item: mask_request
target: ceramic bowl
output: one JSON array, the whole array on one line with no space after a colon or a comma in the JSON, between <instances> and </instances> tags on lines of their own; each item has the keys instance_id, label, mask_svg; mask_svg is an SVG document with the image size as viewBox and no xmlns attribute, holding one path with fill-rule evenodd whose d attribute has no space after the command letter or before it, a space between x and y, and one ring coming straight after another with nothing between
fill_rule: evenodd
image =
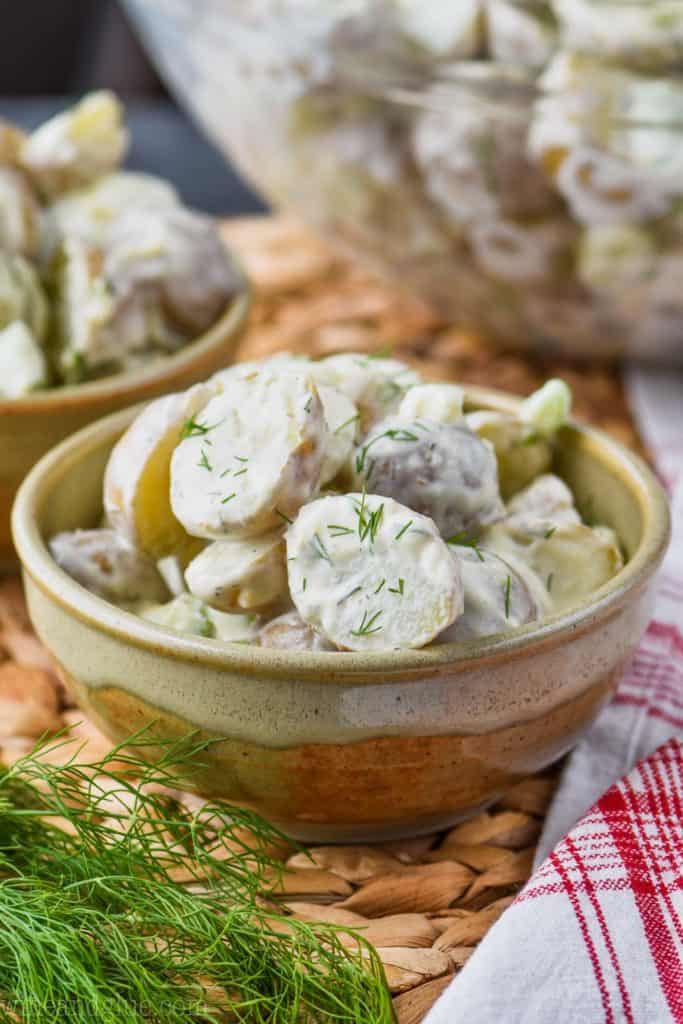
<instances>
[{"instance_id":1,"label":"ceramic bowl","mask_svg":"<svg viewBox=\"0 0 683 1024\"><path fill-rule=\"evenodd\" d=\"M652 579L670 536L666 495L646 465L609 437L573 423L559 434L555 469L573 489L579 506L616 530L628 559L624 569L577 609L508 635L470 643L388 653L295 653L206 640L165 629L118 609L86 591L55 564L45 543L56 531L97 525L101 514L102 475L112 446L136 414L130 409L83 430L42 459L22 485L13 511L14 540L23 564L30 615L39 634L60 665L66 681L82 708L113 739L120 741L147 724L165 738L196 731L217 741L204 753L194 781L203 793L251 806L293 836L306 841L358 841L386 839L443 828L492 801L509 785L560 757L572 747L609 698L647 622L651 609ZM515 409L516 400L493 392L470 389L470 408Z\"/></svg>"},{"instance_id":2,"label":"ceramic bowl","mask_svg":"<svg viewBox=\"0 0 683 1024\"><path fill-rule=\"evenodd\" d=\"M25 398L0 401L0 572L16 569L18 565L11 538L10 521L12 503L20 483L34 464L58 442L108 414L169 392L183 389L206 378L230 362L245 326L250 303L250 294L246 278L242 275L241 289L217 322L205 333L172 356L158 360L149 366L75 386L61 387L35 393Z\"/></svg>"}]
</instances>

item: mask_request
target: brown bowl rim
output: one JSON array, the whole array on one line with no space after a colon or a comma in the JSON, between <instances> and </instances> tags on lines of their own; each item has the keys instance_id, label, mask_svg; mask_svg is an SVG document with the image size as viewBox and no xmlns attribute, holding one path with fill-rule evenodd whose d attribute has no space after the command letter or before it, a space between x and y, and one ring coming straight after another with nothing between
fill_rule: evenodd
<instances>
[{"instance_id":1,"label":"brown bowl rim","mask_svg":"<svg viewBox=\"0 0 683 1024\"><path fill-rule=\"evenodd\" d=\"M55 447L38 462L22 483L13 507L12 520L14 542L26 574L53 601L79 620L124 642L180 660L198 662L247 675L266 674L269 678L362 683L373 684L440 674L447 665L452 672L465 671L506 660L530 656L549 646L561 646L612 617L645 587L663 558L670 537L670 516L667 495L647 463L600 430L571 421L565 429L584 450L592 451L628 477L638 495L644 521L639 547L620 572L577 607L506 634L469 642L441 644L416 650L376 652L293 652L194 637L164 628L121 609L84 589L55 563L38 529L36 511L67 470L86 454L123 431L140 407L120 411L84 428ZM521 399L492 389L468 387L467 405L514 412Z\"/></svg>"}]
</instances>

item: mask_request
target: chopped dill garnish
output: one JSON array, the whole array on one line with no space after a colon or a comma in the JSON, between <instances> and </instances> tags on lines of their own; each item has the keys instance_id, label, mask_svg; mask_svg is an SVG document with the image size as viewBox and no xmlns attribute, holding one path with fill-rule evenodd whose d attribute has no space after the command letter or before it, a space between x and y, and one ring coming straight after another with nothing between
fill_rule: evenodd
<instances>
[{"instance_id":1,"label":"chopped dill garnish","mask_svg":"<svg viewBox=\"0 0 683 1024\"><path fill-rule=\"evenodd\" d=\"M204 424L197 420L195 416L191 416L183 425L180 436L181 440L192 437L199 436L204 436L223 422L222 420L212 424Z\"/></svg>"},{"instance_id":2,"label":"chopped dill garnish","mask_svg":"<svg viewBox=\"0 0 683 1024\"><path fill-rule=\"evenodd\" d=\"M242 463L248 463L249 459L246 457L242 457L235 455L234 457L236 461L238 461Z\"/></svg>"},{"instance_id":3,"label":"chopped dill garnish","mask_svg":"<svg viewBox=\"0 0 683 1024\"><path fill-rule=\"evenodd\" d=\"M365 538L369 536L370 542L374 544L383 516L384 503L381 503L375 510L366 516L359 513L359 536L361 543Z\"/></svg>"},{"instance_id":4,"label":"chopped dill garnish","mask_svg":"<svg viewBox=\"0 0 683 1024\"><path fill-rule=\"evenodd\" d=\"M347 535L354 534L355 531L351 528L342 525L334 524L329 524L328 529L333 537L338 537Z\"/></svg>"},{"instance_id":5,"label":"chopped dill garnish","mask_svg":"<svg viewBox=\"0 0 683 1024\"><path fill-rule=\"evenodd\" d=\"M204 448L202 448L200 458L198 465L199 468L203 468L209 471L212 471L212 466L209 460L206 452Z\"/></svg>"},{"instance_id":6,"label":"chopped dill garnish","mask_svg":"<svg viewBox=\"0 0 683 1024\"><path fill-rule=\"evenodd\" d=\"M544 539L550 539L553 535L556 532L557 528L556 526L550 526L552 527L548 528L544 534Z\"/></svg>"},{"instance_id":7,"label":"chopped dill garnish","mask_svg":"<svg viewBox=\"0 0 683 1024\"><path fill-rule=\"evenodd\" d=\"M405 581L403 578L398 578L398 587L392 587L388 588L389 592L397 594L403 596L404 593Z\"/></svg>"},{"instance_id":8,"label":"chopped dill garnish","mask_svg":"<svg viewBox=\"0 0 683 1024\"><path fill-rule=\"evenodd\" d=\"M385 585L387 579L383 578L373 593L376 595L380 592Z\"/></svg>"},{"instance_id":9,"label":"chopped dill garnish","mask_svg":"<svg viewBox=\"0 0 683 1024\"><path fill-rule=\"evenodd\" d=\"M277 515L284 520L287 524L292 524L293 520L284 513L282 512L276 507L274 510Z\"/></svg>"},{"instance_id":10,"label":"chopped dill garnish","mask_svg":"<svg viewBox=\"0 0 683 1024\"><path fill-rule=\"evenodd\" d=\"M248 472L248 466L247 468L246 466L234 473L234 477L238 477Z\"/></svg>"},{"instance_id":11,"label":"chopped dill garnish","mask_svg":"<svg viewBox=\"0 0 683 1024\"><path fill-rule=\"evenodd\" d=\"M316 556L323 559L331 564L331 559L325 546L318 533L316 532L311 542Z\"/></svg>"},{"instance_id":12,"label":"chopped dill garnish","mask_svg":"<svg viewBox=\"0 0 683 1024\"><path fill-rule=\"evenodd\" d=\"M236 497L236 492L233 492L233 493L227 496L221 500L221 504L226 504L230 501Z\"/></svg>"},{"instance_id":13,"label":"chopped dill garnish","mask_svg":"<svg viewBox=\"0 0 683 1024\"><path fill-rule=\"evenodd\" d=\"M307 585L307 577L303 577L302 582L302 591L306 591Z\"/></svg>"},{"instance_id":14,"label":"chopped dill garnish","mask_svg":"<svg viewBox=\"0 0 683 1024\"><path fill-rule=\"evenodd\" d=\"M365 467L368 453L372 446L382 439L386 437L396 441L405 442L416 442L419 440L418 436L413 432L403 428L392 428L381 433L372 438L364 445L361 448L355 459L355 468L357 473L362 473Z\"/></svg>"},{"instance_id":15,"label":"chopped dill garnish","mask_svg":"<svg viewBox=\"0 0 683 1024\"><path fill-rule=\"evenodd\" d=\"M463 531L447 539L446 543L450 545L466 546L473 550L481 562L485 561L484 556L477 544L476 540L469 537L467 533Z\"/></svg>"},{"instance_id":16,"label":"chopped dill garnish","mask_svg":"<svg viewBox=\"0 0 683 1024\"><path fill-rule=\"evenodd\" d=\"M373 625L382 614L382 610L380 609L369 616L367 609L364 613L358 629L350 631L352 636L367 636L377 632L383 628L379 625L377 626Z\"/></svg>"},{"instance_id":17,"label":"chopped dill garnish","mask_svg":"<svg viewBox=\"0 0 683 1024\"><path fill-rule=\"evenodd\" d=\"M219 479L221 479L230 474L231 470L230 468L226 468L226 469L222 471L219 475Z\"/></svg>"},{"instance_id":18,"label":"chopped dill garnish","mask_svg":"<svg viewBox=\"0 0 683 1024\"><path fill-rule=\"evenodd\" d=\"M345 595L339 600L338 605L340 605L343 603L356 593L362 589L360 585L358 585Z\"/></svg>"},{"instance_id":19,"label":"chopped dill garnish","mask_svg":"<svg viewBox=\"0 0 683 1024\"><path fill-rule=\"evenodd\" d=\"M413 523L412 519L407 522L395 536L394 540L398 540L409 530Z\"/></svg>"},{"instance_id":20,"label":"chopped dill garnish","mask_svg":"<svg viewBox=\"0 0 683 1024\"><path fill-rule=\"evenodd\" d=\"M554 573L551 572L548 576L546 582L546 587L548 592L551 592L554 577Z\"/></svg>"},{"instance_id":21,"label":"chopped dill garnish","mask_svg":"<svg viewBox=\"0 0 683 1024\"><path fill-rule=\"evenodd\" d=\"M344 429L351 424L358 421L360 418L360 413L356 413L341 424L332 432L336 435L340 433Z\"/></svg>"},{"instance_id":22,"label":"chopped dill garnish","mask_svg":"<svg viewBox=\"0 0 683 1024\"><path fill-rule=\"evenodd\" d=\"M510 608L510 597L511 581L511 577L508 573L506 580L504 593L505 595L505 614L506 618L509 618Z\"/></svg>"},{"instance_id":23,"label":"chopped dill garnish","mask_svg":"<svg viewBox=\"0 0 683 1024\"><path fill-rule=\"evenodd\" d=\"M309 413L311 408L312 400L313 396L309 395L304 407L304 412Z\"/></svg>"}]
</instances>

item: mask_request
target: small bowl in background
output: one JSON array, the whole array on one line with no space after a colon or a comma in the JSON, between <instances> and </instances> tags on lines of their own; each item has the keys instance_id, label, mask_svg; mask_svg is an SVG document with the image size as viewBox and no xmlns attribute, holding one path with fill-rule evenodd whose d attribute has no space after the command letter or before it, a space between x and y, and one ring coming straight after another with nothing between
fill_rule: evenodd
<instances>
[{"instance_id":1,"label":"small bowl in background","mask_svg":"<svg viewBox=\"0 0 683 1024\"><path fill-rule=\"evenodd\" d=\"M53 388L18 399L0 400L0 486L0 572L16 569L18 564L11 537L10 522L12 504L19 485L33 465L58 442L108 414L176 390L181 390L204 379L231 362L246 325L250 302L250 289L246 278L242 273L240 289L221 316L204 334L187 344L175 354L155 360L148 366L79 385Z\"/></svg>"},{"instance_id":2,"label":"small bowl in background","mask_svg":"<svg viewBox=\"0 0 683 1024\"><path fill-rule=\"evenodd\" d=\"M554 468L573 489L579 506L617 531L628 561L621 572L574 610L509 634L465 644L442 644L420 650L381 653L291 652L207 640L165 629L117 608L85 590L55 564L45 542L58 531L97 525L102 511L102 476L111 449L136 413L130 409L84 429L43 458L22 484L13 513L14 539L23 564L29 612L39 636L60 664L65 680L83 709L116 742L147 726L166 739L194 732L216 740L201 756L194 783L203 793L253 807L289 834L305 841L371 841L437 830L493 801L508 785L558 759L572 747L607 702L649 619L653 578L670 536L668 503L660 484L642 461L602 433L573 423L560 431ZM516 409L518 400L496 392L469 389L469 408Z\"/></svg>"}]
</instances>

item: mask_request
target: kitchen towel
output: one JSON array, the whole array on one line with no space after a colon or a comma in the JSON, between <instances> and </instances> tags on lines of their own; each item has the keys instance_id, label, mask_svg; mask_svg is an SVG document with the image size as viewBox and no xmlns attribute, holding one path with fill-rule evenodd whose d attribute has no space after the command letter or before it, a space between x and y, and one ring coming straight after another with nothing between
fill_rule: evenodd
<instances>
[{"instance_id":1,"label":"kitchen towel","mask_svg":"<svg viewBox=\"0 0 683 1024\"><path fill-rule=\"evenodd\" d=\"M673 540L658 577L654 617L612 701L570 756L540 839L535 873L432 1009L424 1024L642 1024L683 1023L683 374L638 368L626 370L626 383L634 414L672 500Z\"/></svg>"}]
</instances>

